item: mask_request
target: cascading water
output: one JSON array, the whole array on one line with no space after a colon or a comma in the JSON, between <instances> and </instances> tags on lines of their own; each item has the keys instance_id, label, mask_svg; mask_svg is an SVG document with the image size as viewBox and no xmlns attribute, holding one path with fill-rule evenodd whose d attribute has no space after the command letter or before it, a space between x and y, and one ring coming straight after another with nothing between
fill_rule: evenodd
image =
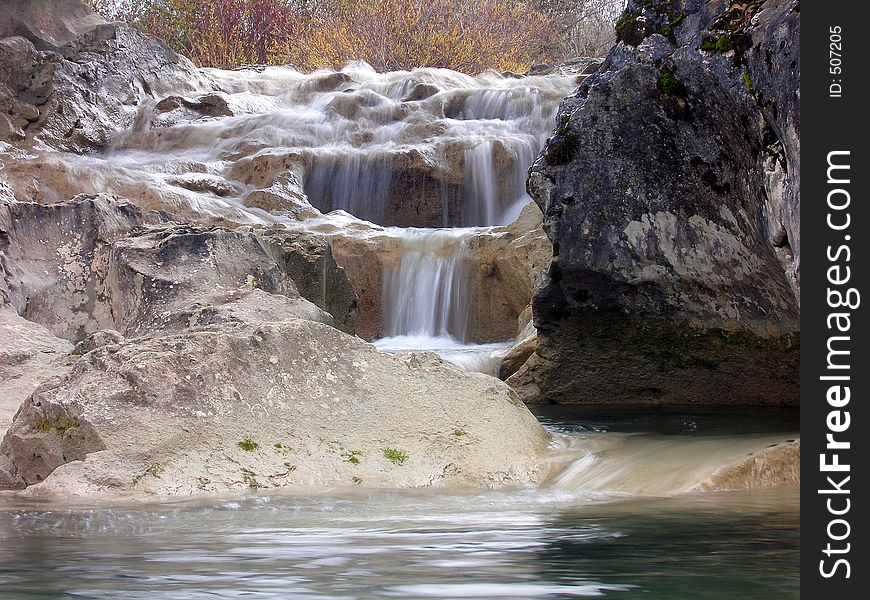
<instances>
[{"instance_id":1,"label":"cascading water","mask_svg":"<svg viewBox=\"0 0 870 600\"><path fill-rule=\"evenodd\" d=\"M220 222L274 225L332 235L364 235L359 221L339 212L319 216L317 212L341 211L380 226L368 230L396 240L403 258L383 260L381 349L434 349L451 362L493 373L506 344L475 346L472 342L496 341L469 334L469 283L479 272L462 253L469 240L495 226L511 223L529 199L525 192L526 173L553 126L559 102L572 91L578 80L572 75L511 77L489 72L474 77L438 68L378 74L364 63L353 63L340 70L303 74L288 68L269 67L261 71L202 70L212 85L197 98L151 103L140 107L135 126L117 137L105 152L85 156L46 154L39 157L46 177L37 186L45 199L66 198L96 189L128 198L149 208L162 208L194 219L206 217ZM221 116L206 116L191 109L204 99Z\"/></svg>"},{"instance_id":2,"label":"cascading water","mask_svg":"<svg viewBox=\"0 0 870 600\"><path fill-rule=\"evenodd\" d=\"M469 300L463 256L465 232L452 230L412 230L406 232L402 238L403 254L398 269L387 269L383 277L385 328L386 336L452 337L461 340L466 339Z\"/></svg>"}]
</instances>

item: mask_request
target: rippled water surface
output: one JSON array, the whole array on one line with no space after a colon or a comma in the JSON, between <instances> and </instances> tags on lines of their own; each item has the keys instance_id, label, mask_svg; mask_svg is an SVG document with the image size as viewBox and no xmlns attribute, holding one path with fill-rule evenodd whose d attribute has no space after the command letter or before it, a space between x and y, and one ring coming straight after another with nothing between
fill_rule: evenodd
<instances>
[{"instance_id":1,"label":"rippled water surface","mask_svg":"<svg viewBox=\"0 0 870 600\"><path fill-rule=\"evenodd\" d=\"M0 496L0 598L573 598L577 597L648 598L797 598L798 593L799 505L797 488L768 491L687 495L667 498L611 497L593 493L527 489L481 492L337 490L319 495L264 494L153 503L65 507L24 503ZM722 435L746 425L738 415L693 415L694 428L674 425L676 416L602 418L552 414L543 417L550 427L572 430L587 424L618 429L645 419L649 428L675 426L674 436ZM783 433L796 424L768 416L764 428Z\"/></svg>"}]
</instances>

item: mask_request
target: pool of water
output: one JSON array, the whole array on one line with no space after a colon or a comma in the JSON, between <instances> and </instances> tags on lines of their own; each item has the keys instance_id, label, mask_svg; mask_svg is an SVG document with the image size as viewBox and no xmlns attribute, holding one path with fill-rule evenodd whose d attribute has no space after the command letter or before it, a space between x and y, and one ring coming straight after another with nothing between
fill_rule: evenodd
<instances>
[{"instance_id":1,"label":"pool of water","mask_svg":"<svg viewBox=\"0 0 870 600\"><path fill-rule=\"evenodd\" d=\"M31 503L0 495L0 598L572 598L583 597L699 599L746 598L799 598L799 500L797 488L655 497L598 494L545 487L494 491L394 490L335 490L316 494L262 493L133 504L116 502L77 506ZM771 413L624 412L619 416L560 408L540 408L537 413L553 431L644 432L674 441L705 436L729 437L753 427L785 436L798 428L793 416Z\"/></svg>"}]
</instances>

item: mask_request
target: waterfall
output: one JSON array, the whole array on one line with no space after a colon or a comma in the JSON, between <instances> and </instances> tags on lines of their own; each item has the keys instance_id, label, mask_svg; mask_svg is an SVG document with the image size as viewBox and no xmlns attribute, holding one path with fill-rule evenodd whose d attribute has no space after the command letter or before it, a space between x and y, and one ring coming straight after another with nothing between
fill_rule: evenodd
<instances>
[{"instance_id":1,"label":"waterfall","mask_svg":"<svg viewBox=\"0 0 870 600\"><path fill-rule=\"evenodd\" d=\"M464 266L464 232L451 230L419 230L409 229L402 236L403 253L400 263L396 269L385 268L383 276L383 310L386 336L448 337L463 341L467 338L468 307L469 303L466 270Z\"/></svg>"},{"instance_id":2,"label":"waterfall","mask_svg":"<svg viewBox=\"0 0 870 600\"><path fill-rule=\"evenodd\" d=\"M386 201L389 196L393 175L392 165L389 156L382 153L374 154L351 150L346 152L325 153L316 157L305 181L304 188L310 202L324 211L340 209L366 220L377 223L385 223L387 216L387 208Z\"/></svg>"},{"instance_id":3,"label":"waterfall","mask_svg":"<svg viewBox=\"0 0 870 600\"><path fill-rule=\"evenodd\" d=\"M116 139L102 156L77 158L92 179L65 183L68 187L97 188L126 197L138 197L149 206L167 206L173 211L206 215L218 221L303 228L312 227L325 234L378 235L398 241L400 255L383 255L379 306L375 289L369 311L382 315L380 348L435 350L452 362L491 373L505 344L474 346L471 337L480 338L478 313L471 309L471 290L480 271L466 252L470 239L487 227L510 224L529 200L524 188L527 171L554 125L559 102L575 88L578 79L570 75L507 77L490 71L473 77L444 69L425 68L380 74L363 63L352 63L340 70L303 73L284 67L270 67L260 71L207 71L215 90L202 90L208 106L221 106L222 117L198 113L201 101L194 97L142 108L141 127ZM339 210L353 215L323 214L305 208L309 204L324 214Z\"/></svg>"}]
</instances>

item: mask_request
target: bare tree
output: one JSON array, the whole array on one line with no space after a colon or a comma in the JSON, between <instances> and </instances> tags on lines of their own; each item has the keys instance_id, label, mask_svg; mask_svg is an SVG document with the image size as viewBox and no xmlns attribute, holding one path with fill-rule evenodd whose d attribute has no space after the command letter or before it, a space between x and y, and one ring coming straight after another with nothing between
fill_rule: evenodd
<instances>
[{"instance_id":1,"label":"bare tree","mask_svg":"<svg viewBox=\"0 0 870 600\"><path fill-rule=\"evenodd\" d=\"M604 56L615 42L614 22L626 6L627 0L537 0L537 6L551 16L557 28L557 40L552 52L554 56L564 59L579 56Z\"/></svg>"}]
</instances>

